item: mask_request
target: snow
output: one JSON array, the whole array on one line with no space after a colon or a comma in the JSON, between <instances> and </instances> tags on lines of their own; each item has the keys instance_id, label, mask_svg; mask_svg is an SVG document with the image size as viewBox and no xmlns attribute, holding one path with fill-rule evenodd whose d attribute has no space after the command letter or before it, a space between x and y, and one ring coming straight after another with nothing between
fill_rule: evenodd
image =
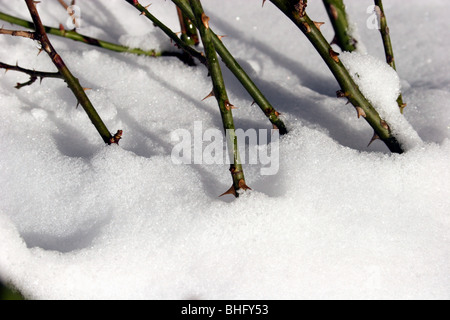
<instances>
[{"instance_id":1,"label":"snow","mask_svg":"<svg viewBox=\"0 0 450 320\"><path fill-rule=\"evenodd\" d=\"M262 164L244 165L247 183L253 190L236 199L230 196L218 197L232 185L227 164L175 164L172 159L173 133L179 130L195 131L195 124L200 121L204 130L223 127L214 99L202 100L212 89L205 67L188 67L175 58L151 58L116 53L53 37L54 46L84 86L92 89L86 93L111 131L124 130L120 146L106 146L63 81L51 78L16 91L15 83L29 81L27 76L11 71L0 77L0 185L0 278L34 299L449 299L450 156L450 70L446 57L449 22L444 13L450 6L448 2L411 0L406 10L401 0L385 2L399 75L386 66L379 31L366 28L368 1L348 1L347 8L368 54L341 54L342 59L359 77L362 89L392 124L408 151L401 155L390 154L380 140L367 147L373 132L363 119L358 119L353 108L334 96L339 87L324 63L298 29L268 1L262 9L260 1L202 1L217 34L227 34L223 41L288 123L291 132L279 140L279 169L276 175L261 175ZM150 48L172 48L171 44L125 1L79 1L83 23L80 32L114 42ZM223 70L237 126L243 129L272 129L264 115L229 72ZM30 40L1 36L0 61L38 70L56 70L45 54L37 55L36 44ZM149 9L174 30L179 30L175 8L170 1L154 1ZM49 0L38 4L44 23L55 26L66 20L65 11ZM28 18L24 2L1 2L0 11ZM319 0L308 5L309 15L316 21L329 21ZM408 106L402 116L394 104L400 87ZM329 22L321 28L328 40L334 37ZM410 30L419 20L421 24L416 33ZM433 31L432 38L423 28Z\"/></svg>"},{"instance_id":2,"label":"snow","mask_svg":"<svg viewBox=\"0 0 450 320\"><path fill-rule=\"evenodd\" d=\"M367 54L343 52L341 58L343 63L358 86L364 95L385 121L389 124L391 132L396 136L399 142L405 150L409 150L414 147L422 145L423 142L417 133L401 113L397 101L396 101L402 91L399 78L395 70L390 67L387 63Z\"/></svg>"}]
</instances>

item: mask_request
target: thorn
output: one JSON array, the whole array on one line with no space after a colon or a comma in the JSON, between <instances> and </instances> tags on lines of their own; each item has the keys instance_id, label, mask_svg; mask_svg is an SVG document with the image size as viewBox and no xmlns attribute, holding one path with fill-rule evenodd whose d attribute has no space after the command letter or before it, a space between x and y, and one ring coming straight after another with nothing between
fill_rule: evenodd
<instances>
[{"instance_id":1,"label":"thorn","mask_svg":"<svg viewBox=\"0 0 450 320\"><path fill-rule=\"evenodd\" d=\"M256 102L254 99L253 102L252 101L251 106L253 106L257 103Z\"/></svg>"},{"instance_id":2,"label":"thorn","mask_svg":"<svg viewBox=\"0 0 450 320\"><path fill-rule=\"evenodd\" d=\"M42 48L40 48L37 55L38 57L42 52L43 51L45 50Z\"/></svg>"},{"instance_id":3,"label":"thorn","mask_svg":"<svg viewBox=\"0 0 450 320\"><path fill-rule=\"evenodd\" d=\"M338 90L336 93L337 97L340 98L348 97L351 95L347 92L345 92L341 90Z\"/></svg>"},{"instance_id":4,"label":"thorn","mask_svg":"<svg viewBox=\"0 0 450 320\"><path fill-rule=\"evenodd\" d=\"M92 90L92 88L83 87L84 92L85 91Z\"/></svg>"},{"instance_id":5,"label":"thorn","mask_svg":"<svg viewBox=\"0 0 450 320\"><path fill-rule=\"evenodd\" d=\"M210 18L208 16L207 17L205 13L202 13L201 18L202 22L206 29L209 29L209 22Z\"/></svg>"},{"instance_id":6,"label":"thorn","mask_svg":"<svg viewBox=\"0 0 450 320\"><path fill-rule=\"evenodd\" d=\"M241 179L238 184L240 189L245 190L252 190L251 188L247 186L244 179Z\"/></svg>"},{"instance_id":7,"label":"thorn","mask_svg":"<svg viewBox=\"0 0 450 320\"><path fill-rule=\"evenodd\" d=\"M33 1L34 4L38 4L42 2L40 1Z\"/></svg>"},{"instance_id":8,"label":"thorn","mask_svg":"<svg viewBox=\"0 0 450 320\"><path fill-rule=\"evenodd\" d=\"M320 31L321 26L325 24L325 22L313 22L317 29Z\"/></svg>"},{"instance_id":9,"label":"thorn","mask_svg":"<svg viewBox=\"0 0 450 320\"><path fill-rule=\"evenodd\" d=\"M77 101L76 109L78 109L78 106L81 104L79 103L81 102Z\"/></svg>"},{"instance_id":10,"label":"thorn","mask_svg":"<svg viewBox=\"0 0 450 320\"><path fill-rule=\"evenodd\" d=\"M340 61L339 56L338 58L339 54L336 52L330 47L329 52L330 55L333 60L337 63L341 62Z\"/></svg>"},{"instance_id":11,"label":"thorn","mask_svg":"<svg viewBox=\"0 0 450 320\"><path fill-rule=\"evenodd\" d=\"M309 33L311 32L311 28L307 22L303 22L302 24L302 28L304 32L305 33Z\"/></svg>"},{"instance_id":12,"label":"thorn","mask_svg":"<svg viewBox=\"0 0 450 320\"><path fill-rule=\"evenodd\" d=\"M144 9L146 10L152 5L150 4L146 6L144 6ZM140 15L144 15L147 13L144 11L142 11Z\"/></svg>"},{"instance_id":13,"label":"thorn","mask_svg":"<svg viewBox=\"0 0 450 320\"><path fill-rule=\"evenodd\" d=\"M404 109L408 106L406 105L408 104L404 103L400 105L400 111L403 115ZM6 71L5 72L6 74Z\"/></svg>"},{"instance_id":14,"label":"thorn","mask_svg":"<svg viewBox=\"0 0 450 320\"><path fill-rule=\"evenodd\" d=\"M63 25L63 24L60 23L59 25L59 29L60 31L64 31L65 29Z\"/></svg>"},{"instance_id":15,"label":"thorn","mask_svg":"<svg viewBox=\"0 0 450 320\"><path fill-rule=\"evenodd\" d=\"M111 144L119 144L119 142L122 138L123 132L123 130L118 130L116 134L112 137L111 136L110 143Z\"/></svg>"},{"instance_id":16,"label":"thorn","mask_svg":"<svg viewBox=\"0 0 450 320\"><path fill-rule=\"evenodd\" d=\"M220 197L227 195L235 195L233 196L237 197L237 195L236 191L234 187L234 185L232 185L229 190L228 190L219 196Z\"/></svg>"},{"instance_id":17,"label":"thorn","mask_svg":"<svg viewBox=\"0 0 450 320\"><path fill-rule=\"evenodd\" d=\"M213 89L206 97L201 100L202 101L203 101L211 97L214 97L215 96L214 91Z\"/></svg>"},{"instance_id":18,"label":"thorn","mask_svg":"<svg viewBox=\"0 0 450 320\"><path fill-rule=\"evenodd\" d=\"M274 124L272 124L273 131L274 130L279 130L279 128Z\"/></svg>"},{"instance_id":19,"label":"thorn","mask_svg":"<svg viewBox=\"0 0 450 320\"><path fill-rule=\"evenodd\" d=\"M227 100L225 102L225 108L229 111L232 109L238 109Z\"/></svg>"},{"instance_id":20,"label":"thorn","mask_svg":"<svg viewBox=\"0 0 450 320\"><path fill-rule=\"evenodd\" d=\"M263 8L266 0L263 0L262 2L262 6Z\"/></svg>"},{"instance_id":21,"label":"thorn","mask_svg":"<svg viewBox=\"0 0 450 320\"><path fill-rule=\"evenodd\" d=\"M217 35L218 39L222 41L222 38L227 37L227 35Z\"/></svg>"},{"instance_id":22,"label":"thorn","mask_svg":"<svg viewBox=\"0 0 450 320\"><path fill-rule=\"evenodd\" d=\"M365 118L366 118L366 114L364 110L361 107L357 106L356 108L358 116L358 120L361 116Z\"/></svg>"},{"instance_id":23,"label":"thorn","mask_svg":"<svg viewBox=\"0 0 450 320\"><path fill-rule=\"evenodd\" d=\"M278 117L282 114L277 111L273 112L276 114L274 115Z\"/></svg>"},{"instance_id":24,"label":"thorn","mask_svg":"<svg viewBox=\"0 0 450 320\"><path fill-rule=\"evenodd\" d=\"M374 132L374 134L372 138L367 146L368 147L375 141L380 139L380 138L376 132Z\"/></svg>"},{"instance_id":25,"label":"thorn","mask_svg":"<svg viewBox=\"0 0 450 320\"><path fill-rule=\"evenodd\" d=\"M389 131L390 131L390 127L389 126L386 122L387 121L381 120L380 123L383 128Z\"/></svg>"}]
</instances>

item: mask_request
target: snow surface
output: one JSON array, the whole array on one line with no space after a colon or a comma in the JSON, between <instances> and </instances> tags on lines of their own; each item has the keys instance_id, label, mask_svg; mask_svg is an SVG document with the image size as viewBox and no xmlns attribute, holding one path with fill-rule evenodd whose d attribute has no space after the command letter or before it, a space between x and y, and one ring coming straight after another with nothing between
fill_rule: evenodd
<instances>
[{"instance_id":1,"label":"snow surface","mask_svg":"<svg viewBox=\"0 0 450 320\"><path fill-rule=\"evenodd\" d=\"M215 100L199 101L212 90L205 67L188 67L175 58L151 58L120 54L53 37L54 46L88 91L88 95L111 131L125 130L120 146L106 147L62 80L47 79L16 91L14 84L27 81L29 77L12 71L0 77L0 184L0 279L17 287L29 299L450 299L450 192L449 156L450 152L450 70L447 58L450 2L438 0L385 1L399 76L385 68L380 32L366 28L367 10L373 1L347 1L348 11L369 56L342 57L350 63L379 66L379 73L360 72L368 77L369 86L392 89L372 98L392 107L400 86L408 106L402 119L392 110L381 111L397 120L408 150L404 155L391 155L381 141L366 147L374 133L363 119L358 119L354 109L335 97L338 85L318 55L297 28L268 1L262 9L260 0L202 1L216 33L229 35L223 41L286 120L291 132L280 139L279 173L262 177L259 165L244 165L247 181L253 190L236 200L230 196L218 197L232 184L227 165L175 165L171 158L171 133L179 129L194 130L194 121L201 121L204 128L222 128ZM79 1L83 23L80 32L106 40L152 48L171 48L170 42L123 0ZM1 36L0 61L38 70L56 70L46 55L37 55L36 44L30 40ZM271 129L265 117L228 71L223 70L238 128ZM155 0L149 9L174 30L179 30L175 9L170 1ZM38 4L44 23L56 26L66 20L65 12L53 0ZM29 18L23 1L1 1L0 11ZM309 15L316 21L329 21L320 1L308 3ZM334 37L329 22L321 28L328 39ZM386 71L391 77L380 79Z\"/></svg>"}]
</instances>

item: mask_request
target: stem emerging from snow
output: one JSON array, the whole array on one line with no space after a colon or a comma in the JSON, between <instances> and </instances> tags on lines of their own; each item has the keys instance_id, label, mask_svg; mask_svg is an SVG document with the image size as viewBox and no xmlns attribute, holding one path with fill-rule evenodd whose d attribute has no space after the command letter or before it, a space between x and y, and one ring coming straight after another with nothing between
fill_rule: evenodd
<instances>
[{"instance_id":1,"label":"stem emerging from snow","mask_svg":"<svg viewBox=\"0 0 450 320\"><path fill-rule=\"evenodd\" d=\"M396 138L392 135L389 126L380 116L376 110L363 95L345 67L340 60L337 53L335 53L315 23L309 17L305 12L306 4L304 0L299 1L285 0L271 0L271 2L281 10L286 16L290 18L305 35L321 56L337 80L340 85L342 90L338 92L338 96L345 97L349 100L358 111L358 114L363 116L375 131L375 136L383 141L392 152L397 153L403 153L403 150Z\"/></svg>"},{"instance_id":2,"label":"stem emerging from snow","mask_svg":"<svg viewBox=\"0 0 450 320\"><path fill-rule=\"evenodd\" d=\"M332 43L336 44L340 47L342 51L346 51L351 52L355 50L357 41L353 38L349 31L349 25L346 12L345 6L343 0L323 0L323 2L333 27L335 31L335 37Z\"/></svg>"},{"instance_id":3,"label":"stem emerging from snow","mask_svg":"<svg viewBox=\"0 0 450 320\"><path fill-rule=\"evenodd\" d=\"M36 32L35 35L35 40L39 41L42 47L42 50L46 52L50 57L52 61L57 68L59 72L82 106L104 141L106 144L117 143L121 135L120 131L114 137L110 133L87 96L83 88L80 84L78 79L72 74L62 59L56 51L49 40L44 27L42 23L38 12L36 8L34 0L25 0L26 3L34 23Z\"/></svg>"},{"instance_id":4,"label":"stem emerging from snow","mask_svg":"<svg viewBox=\"0 0 450 320\"><path fill-rule=\"evenodd\" d=\"M220 56L227 67L241 83L271 122L275 127L279 129L280 134L282 135L287 133L287 129L284 123L279 117L280 113L276 111L274 107L270 103L235 59L222 42L219 36L218 36L209 28L209 32L211 35L212 41L217 52ZM183 14L196 24L197 28L200 28L194 17L192 10L189 5L189 0L171 0L176 6L182 10Z\"/></svg>"},{"instance_id":5,"label":"stem emerging from snow","mask_svg":"<svg viewBox=\"0 0 450 320\"><path fill-rule=\"evenodd\" d=\"M232 112L233 105L229 101L219 62L213 40L214 36L209 27L209 19L204 12L200 0L190 0L191 7L194 14L197 27L198 27L203 44L208 65L208 69L212 79L214 95L218 103L223 123L224 129L227 134L228 142L227 140L228 147L231 152L231 161L230 170L233 180L233 184L228 193L233 194L237 197L239 195L238 191L249 189L245 182L244 173L239 154L238 142L235 133L235 129Z\"/></svg>"},{"instance_id":6,"label":"stem emerging from snow","mask_svg":"<svg viewBox=\"0 0 450 320\"><path fill-rule=\"evenodd\" d=\"M386 16L384 11L383 6L382 0L375 0L376 9L379 16L380 22L380 31L383 42L385 53L386 58L386 62L396 71L396 68L393 48L390 36L390 31L387 22ZM399 95L397 102L402 114L406 105L403 101L402 94Z\"/></svg>"}]
</instances>

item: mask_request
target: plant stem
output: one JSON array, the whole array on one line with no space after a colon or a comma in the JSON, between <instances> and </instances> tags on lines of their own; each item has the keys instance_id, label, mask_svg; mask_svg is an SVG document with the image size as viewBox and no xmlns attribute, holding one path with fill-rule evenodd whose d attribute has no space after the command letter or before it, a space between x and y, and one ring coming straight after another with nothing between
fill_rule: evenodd
<instances>
[{"instance_id":1,"label":"plant stem","mask_svg":"<svg viewBox=\"0 0 450 320\"><path fill-rule=\"evenodd\" d=\"M209 27L209 19L204 12L200 0L190 0L191 7L195 15L195 20L200 33L208 63L208 69L212 79L214 95L218 103L222 119L224 129L227 134L228 142L227 140L228 147L231 152L231 161L230 170L233 181L233 185L228 193L233 193L237 198L239 189L249 189L246 185L243 169L240 158L237 138L235 134L235 129L232 112L232 106L229 101L220 65L214 45L213 40L213 35Z\"/></svg>"},{"instance_id":2,"label":"plant stem","mask_svg":"<svg viewBox=\"0 0 450 320\"><path fill-rule=\"evenodd\" d=\"M53 35L70 39L76 41L82 42L86 44L91 45L109 50L116 52L130 53L132 54L149 56L153 57L171 55L175 55L175 53L163 52L157 52L154 50L144 50L137 48L132 48L101 40L83 35L75 31L66 30L62 29L54 28L48 26L44 26L46 33ZM0 20L6 21L16 25L31 29L34 29L34 25L33 23L10 15L0 12Z\"/></svg>"},{"instance_id":3,"label":"plant stem","mask_svg":"<svg viewBox=\"0 0 450 320\"><path fill-rule=\"evenodd\" d=\"M20 67L17 65L11 65L4 63L0 62L0 68L9 71L9 70L21 72L29 75L31 80L27 82L22 84L18 82L15 88L19 89L25 86L33 84L39 77L42 81L43 78L54 78L63 79L62 75L58 72L46 72L31 70Z\"/></svg>"},{"instance_id":4,"label":"plant stem","mask_svg":"<svg viewBox=\"0 0 450 320\"><path fill-rule=\"evenodd\" d=\"M335 43L340 47L342 51L346 51L351 52L355 50L357 41L353 38L349 31L349 25L345 6L343 0L323 0L324 5L326 9L331 22L335 32L335 37L333 43Z\"/></svg>"},{"instance_id":5,"label":"plant stem","mask_svg":"<svg viewBox=\"0 0 450 320\"><path fill-rule=\"evenodd\" d=\"M345 67L340 60L337 53L333 51L330 45L326 40L321 32L316 25L308 16L304 10L304 7L298 7L297 1L281 0L271 0L271 2L281 10L286 16L290 18L305 35L318 52L333 74L341 87L340 96L345 96L354 107L364 112L360 112L374 130L376 136L380 138L387 146L391 152L398 153L404 152L396 138L392 135L388 124L383 120L375 109L363 95Z\"/></svg>"},{"instance_id":6,"label":"plant stem","mask_svg":"<svg viewBox=\"0 0 450 320\"><path fill-rule=\"evenodd\" d=\"M190 19L185 16L182 12L180 8L177 7L177 13L179 18L181 30L181 40L182 40L187 44L191 46L193 45L197 46L198 45L200 40L199 39L197 30L195 26Z\"/></svg>"},{"instance_id":7,"label":"plant stem","mask_svg":"<svg viewBox=\"0 0 450 320\"><path fill-rule=\"evenodd\" d=\"M386 62L396 71L396 68L393 48L390 36L390 31L387 23L387 19L384 10L382 0L375 0L375 5L379 8L379 12L378 12L380 20L380 31L383 42L384 49L386 58ZM403 101L402 94L400 94L397 101L402 114L406 105Z\"/></svg>"},{"instance_id":8,"label":"plant stem","mask_svg":"<svg viewBox=\"0 0 450 320\"><path fill-rule=\"evenodd\" d=\"M196 50L191 47L183 41L169 28L147 10L147 8L141 5L138 0L124 0L135 7L141 14L146 16L150 20L158 27L181 49L190 55L198 59L201 63L206 64L206 59Z\"/></svg>"},{"instance_id":9,"label":"plant stem","mask_svg":"<svg viewBox=\"0 0 450 320\"><path fill-rule=\"evenodd\" d=\"M42 23L38 12L36 8L34 0L25 0L35 26L36 34L36 40L40 42L42 49L47 53L58 70L84 109L105 143L109 144L114 143L118 143L118 139L116 142L116 136L112 136L110 132L105 125L92 104L86 94L83 87L80 85L79 81L70 71L60 56L56 51L49 40L44 27Z\"/></svg>"},{"instance_id":10,"label":"plant stem","mask_svg":"<svg viewBox=\"0 0 450 320\"><path fill-rule=\"evenodd\" d=\"M217 52L220 56L227 67L241 83L271 122L275 127L279 129L279 133L282 135L287 133L287 129L283 121L279 117L280 113L275 110L275 109L235 59L222 42L220 38L209 28L214 46ZM195 20L194 15L189 5L189 0L172 0L173 3L179 7L186 16L199 27Z\"/></svg>"}]
</instances>

